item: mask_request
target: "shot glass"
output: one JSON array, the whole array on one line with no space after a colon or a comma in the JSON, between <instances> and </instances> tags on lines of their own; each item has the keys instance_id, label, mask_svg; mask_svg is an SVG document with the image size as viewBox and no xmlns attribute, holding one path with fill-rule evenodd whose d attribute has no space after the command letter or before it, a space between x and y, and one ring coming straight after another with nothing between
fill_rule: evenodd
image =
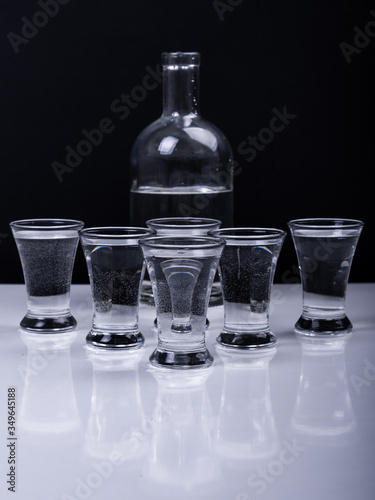
<instances>
[{"instance_id":1,"label":"shot glass","mask_svg":"<svg viewBox=\"0 0 375 500\"><path fill-rule=\"evenodd\" d=\"M183 369L200 366L206 367L212 364L213 359L206 347L205 340L205 332L206 316L210 292L224 244L223 240L217 238L199 237L166 236L146 238L139 241L145 257L155 299L158 330L158 344L150 359L151 364Z\"/></svg>"},{"instance_id":2,"label":"shot glass","mask_svg":"<svg viewBox=\"0 0 375 500\"><path fill-rule=\"evenodd\" d=\"M217 219L190 217L168 217L164 218L159 218L146 221L146 226L154 230L157 236L166 236L170 235L175 236L207 236L208 232L220 228L221 224L221 221ZM216 273L210 294L209 306L222 304L222 293L218 274ZM206 320L206 328L210 327L208 317ZM152 298L152 289L150 284L149 289L149 293ZM155 319L154 324L157 328L157 319ZM146 296L147 294L147 290L145 290Z\"/></svg>"},{"instance_id":3,"label":"shot glass","mask_svg":"<svg viewBox=\"0 0 375 500\"><path fill-rule=\"evenodd\" d=\"M292 236L298 260L301 277L303 293L303 307L302 314L295 325L295 330L298 334L311 335L323 335L344 334L350 332L353 327L345 312L345 301L347 286L351 265L359 237L364 224L362 221L347 219L333 219L319 218L293 220L288 223Z\"/></svg>"},{"instance_id":4,"label":"shot glass","mask_svg":"<svg viewBox=\"0 0 375 500\"><path fill-rule=\"evenodd\" d=\"M86 338L87 343L95 346L111 348L140 348L144 341L143 335L139 332L138 323L139 295L145 267L142 251L138 243L139 239L154 233L149 229L134 227L96 227L80 231L80 239L87 265L91 288L93 305L93 318L92 327Z\"/></svg>"},{"instance_id":5,"label":"shot glass","mask_svg":"<svg viewBox=\"0 0 375 500\"><path fill-rule=\"evenodd\" d=\"M147 227L151 228L156 232L157 236L173 235L188 236L206 236L209 231L219 229L221 225L221 221L216 219L206 218L184 217L169 217L165 218L160 218L148 220L146 223Z\"/></svg>"},{"instance_id":6,"label":"shot glass","mask_svg":"<svg viewBox=\"0 0 375 500\"><path fill-rule=\"evenodd\" d=\"M224 306L224 325L223 330L217 338L217 342L225 347L251 349L269 347L276 344L276 337L269 329L269 310L270 298L274 275L278 258L286 233L282 230L271 228L227 228L209 232L213 236L223 238L226 243L219 265L219 273L222 285Z\"/></svg>"},{"instance_id":7,"label":"shot glass","mask_svg":"<svg viewBox=\"0 0 375 500\"><path fill-rule=\"evenodd\" d=\"M73 268L78 241L78 231L85 225L81 221L62 219L29 219L10 222L10 226L16 242L23 270L27 293L27 313L19 325L23 328L30 331L51 333L71 330L76 327L77 322L70 312L70 291Z\"/></svg>"},{"instance_id":8,"label":"shot glass","mask_svg":"<svg viewBox=\"0 0 375 500\"><path fill-rule=\"evenodd\" d=\"M157 218L146 221L146 226L154 230L157 236L177 235L182 236L207 236L209 231L220 228L221 224L220 220L208 218L188 217L166 217L164 218ZM209 305L218 305L222 304L222 295L219 278L216 274L211 290ZM152 288L150 283L146 284L146 279L142 290L141 301L149 302L153 302ZM207 328L209 323L207 319Z\"/></svg>"}]
</instances>

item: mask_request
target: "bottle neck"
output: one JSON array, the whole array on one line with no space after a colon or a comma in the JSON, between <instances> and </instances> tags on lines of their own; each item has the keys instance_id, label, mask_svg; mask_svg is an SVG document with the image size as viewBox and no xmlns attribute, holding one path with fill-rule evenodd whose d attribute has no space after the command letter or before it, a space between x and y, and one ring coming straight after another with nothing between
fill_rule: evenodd
<instances>
[{"instance_id":1,"label":"bottle neck","mask_svg":"<svg viewBox=\"0 0 375 500\"><path fill-rule=\"evenodd\" d=\"M190 114L199 114L199 57L194 53L171 53L163 55L163 116L178 116Z\"/></svg>"}]
</instances>

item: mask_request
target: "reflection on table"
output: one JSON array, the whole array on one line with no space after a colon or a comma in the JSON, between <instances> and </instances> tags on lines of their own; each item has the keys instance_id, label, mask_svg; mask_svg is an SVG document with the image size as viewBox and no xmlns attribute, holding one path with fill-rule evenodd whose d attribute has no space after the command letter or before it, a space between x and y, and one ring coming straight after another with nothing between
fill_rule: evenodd
<instances>
[{"instance_id":1,"label":"reflection on table","mask_svg":"<svg viewBox=\"0 0 375 500\"><path fill-rule=\"evenodd\" d=\"M346 334L341 336L313 337L296 335L302 347L302 357L300 381L294 410L291 423L291 430L298 435L300 442L312 444L347 444L355 439L357 428L348 387L345 359L345 349L353 334Z\"/></svg>"},{"instance_id":2,"label":"reflection on table","mask_svg":"<svg viewBox=\"0 0 375 500\"><path fill-rule=\"evenodd\" d=\"M215 454L209 426L209 409L206 385L207 379L212 373L213 367L188 370L173 370L154 367L149 370L158 383L158 392L155 412L154 431L150 437L150 447L143 472L144 478L141 485L145 490L158 496L171 498L189 498L197 492L203 496L218 491L222 482L217 458Z\"/></svg>"},{"instance_id":3,"label":"reflection on table","mask_svg":"<svg viewBox=\"0 0 375 500\"><path fill-rule=\"evenodd\" d=\"M255 350L240 350L228 348L222 348L218 345L216 350L224 365L224 379L218 421L215 446L220 457L225 460L228 466L234 468L249 466L249 461L268 459L277 452L279 445L270 398L269 375L269 364L277 351L277 347L262 348Z\"/></svg>"},{"instance_id":4,"label":"reflection on table","mask_svg":"<svg viewBox=\"0 0 375 500\"><path fill-rule=\"evenodd\" d=\"M86 345L86 355L93 368L93 381L90 412L85 437L85 451L89 457L113 460L117 462L133 462L145 455L146 447L146 440L141 438L145 419L141 402L138 369L138 364L144 353L143 349L106 349L93 347Z\"/></svg>"}]
</instances>

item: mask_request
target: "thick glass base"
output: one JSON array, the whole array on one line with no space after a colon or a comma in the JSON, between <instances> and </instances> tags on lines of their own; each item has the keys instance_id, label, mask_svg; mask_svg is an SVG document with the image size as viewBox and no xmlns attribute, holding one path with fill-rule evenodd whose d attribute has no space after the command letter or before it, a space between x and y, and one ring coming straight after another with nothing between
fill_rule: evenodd
<instances>
[{"instance_id":1,"label":"thick glass base","mask_svg":"<svg viewBox=\"0 0 375 500\"><path fill-rule=\"evenodd\" d=\"M157 347L149 358L151 364L155 366L161 366L176 369L186 369L207 367L211 366L213 362L213 358L207 349L205 351L195 352L181 352L165 351Z\"/></svg>"},{"instance_id":2,"label":"thick glass base","mask_svg":"<svg viewBox=\"0 0 375 500\"><path fill-rule=\"evenodd\" d=\"M242 333L234 333L222 332L216 339L219 344L223 346L232 348L249 349L254 349L271 347L276 345L276 337L271 333L273 332L266 332Z\"/></svg>"},{"instance_id":3,"label":"thick glass base","mask_svg":"<svg viewBox=\"0 0 375 500\"><path fill-rule=\"evenodd\" d=\"M209 328L210 324L209 320L207 319L209 318L206 318L205 329L207 330ZM158 323L157 318L155 318L154 323L154 328L157 329L158 327Z\"/></svg>"},{"instance_id":4,"label":"thick glass base","mask_svg":"<svg viewBox=\"0 0 375 500\"><path fill-rule=\"evenodd\" d=\"M93 346L109 348L140 348L144 343L144 337L140 332L136 333L107 333L92 331L90 331L86 337L86 342Z\"/></svg>"},{"instance_id":5,"label":"thick glass base","mask_svg":"<svg viewBox=\"0 0 375 500\"><path fill-rule=\"evenodd\" d=\"M44 333L53 333L64 332L72 330L77 327L77 322L73 316L71 315L56 317L39 317L29 316L27 313L20 323L21 328L30 331Z\"/></svg>"},{"instance_id":6,"label":"thick glass base","mask_svg":"<svg viewBox=\"0 0 375 500\"><path fill-rule=\"evenodd\" d=\"M349 319L345 316L341 318L335 319L326 319L318 318L312 319L301 316L295 325L295 331L296 333L308 336L322 335L330 335L343 334L350 333L353 328L352 324Z\"/></svg>"}]
</instances>

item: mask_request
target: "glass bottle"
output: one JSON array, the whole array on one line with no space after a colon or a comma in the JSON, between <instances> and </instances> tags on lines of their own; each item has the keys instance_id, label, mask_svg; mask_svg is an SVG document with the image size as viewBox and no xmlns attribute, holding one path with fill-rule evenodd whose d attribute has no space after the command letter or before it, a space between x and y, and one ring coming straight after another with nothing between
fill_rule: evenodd
<instances>
[{"instance_id":1,"label":"glass bottle","mask_svg":"<svg viewBox=\"0 0 375 500\"><path fill-rule=\"evenodd\" d=\"M157 217L200 217L215 218L222 221L222 226L233 226L233 158L231 146L221 131L199 115L199 76L200 54L196 52L173 52L162 54L163 74L163 112L160 118L145 128L136 139L131 152L131 170L130 217L132 225L144 225L147 220Z\"/></svg>"}]
</instances>

